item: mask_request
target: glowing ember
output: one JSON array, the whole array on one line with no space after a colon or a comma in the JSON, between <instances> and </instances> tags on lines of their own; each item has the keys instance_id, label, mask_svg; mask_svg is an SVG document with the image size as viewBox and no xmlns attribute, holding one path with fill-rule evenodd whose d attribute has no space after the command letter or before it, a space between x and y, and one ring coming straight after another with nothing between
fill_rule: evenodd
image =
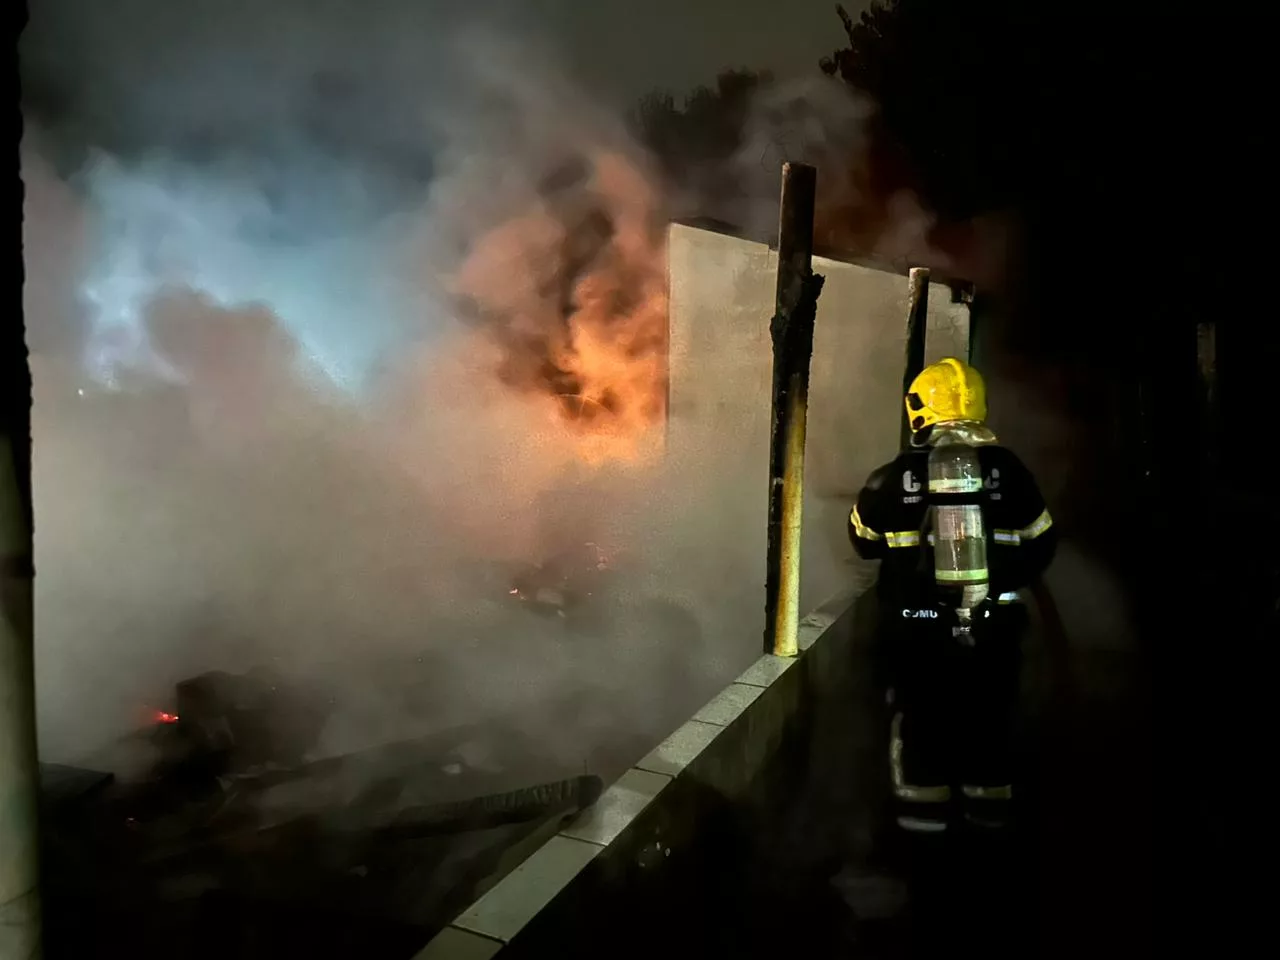
<instances>
[{"instance_id":1,"label":"glowing ember","mask_svg":"<svg viewBox=\"0 0 1280 960\"><path fill-rule=\"evenodd\" d=\"M161 724L170 724L177 723L180 719L178 715L161 711L157 711L154 717L156 723Z\"/></svg>"}]
</instances>

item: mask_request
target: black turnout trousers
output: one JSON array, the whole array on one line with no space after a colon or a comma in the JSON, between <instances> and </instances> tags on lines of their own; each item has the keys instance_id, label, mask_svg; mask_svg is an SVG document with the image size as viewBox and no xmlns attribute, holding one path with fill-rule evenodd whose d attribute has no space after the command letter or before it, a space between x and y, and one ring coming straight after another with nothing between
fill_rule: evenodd
<instances>
[{"instance_id":1,"label":"black turnout trousers","mask_svg":"<svg viewBox=\"0 0 1280 960\"><path fill-rule=\"evenodd\" d=\"M906 783L922 786L983 787L1008 786L1012 781L1012 740L1021 664L1021 643L1029 617L1023 603L989 604L975 613L970 644L952 634L957 621L953 610L882 600L880 642L881 681L889 690L890 714L899 716L896 732L902 741L901 764Z\"/></svg>"}]
</instances>

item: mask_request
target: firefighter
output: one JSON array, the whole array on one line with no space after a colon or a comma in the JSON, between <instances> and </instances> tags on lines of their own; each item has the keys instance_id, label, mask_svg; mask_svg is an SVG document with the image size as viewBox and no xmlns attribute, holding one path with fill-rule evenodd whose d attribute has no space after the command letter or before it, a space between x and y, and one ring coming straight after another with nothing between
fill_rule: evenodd
<instances>
[{"instance_id":1,"label":"firefighter","mask_svg":"<svg viewBox=\"0 0 1280 960\"><path fill-rule=\"evenodd\" d=\"M977 370L953 357L926 367L912 383L905 399L912 435L909 449L870 475L849 516L849 536L861 558L881 560L877 591L880 613L878 669L890 708L889 765L900 827L929 833L945 830L958 808L970 823L997 826L1007 822L1012 791L1012 727L1020 666L1019 643L1028 619L1020 593L1049 566L1057 542L1052 520L1031 473L986 425L985 385ZM969 495L956 494L957 481L944 478L946 463L938 467L937 453L957 450L971 458ZM980 569L963 589L951 585L958 574L940 569L957 555L976 556L984 551L987 559L969 562ZM948 532L965 526L945 523L949 509L964 511L977 542L959 551Z\"/></svg>"}]
</instances>

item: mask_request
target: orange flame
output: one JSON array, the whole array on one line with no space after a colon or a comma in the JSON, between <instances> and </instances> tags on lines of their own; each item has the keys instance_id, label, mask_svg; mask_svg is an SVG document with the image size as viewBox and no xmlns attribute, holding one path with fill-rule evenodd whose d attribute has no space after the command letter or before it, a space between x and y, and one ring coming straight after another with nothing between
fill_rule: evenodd
<instances>
[{"instance_id":1,"label":"orange flame","mask_svg":"<svg viewBox=\"0 0 1280 960\"><path fill-rule=\"evenodd\" d=\"M616 154L591 155L582 171L570 172L571 184L547 187L535 208L498 226L479 238L455 279L455 293L501 349L498 375L509 387L544 395L553 421L572 438L578 457L591 464L646 459L656 452L666 409L667 298L665 222L659 216L656 194L638 169Z\"/></svg>"}]
</instances>

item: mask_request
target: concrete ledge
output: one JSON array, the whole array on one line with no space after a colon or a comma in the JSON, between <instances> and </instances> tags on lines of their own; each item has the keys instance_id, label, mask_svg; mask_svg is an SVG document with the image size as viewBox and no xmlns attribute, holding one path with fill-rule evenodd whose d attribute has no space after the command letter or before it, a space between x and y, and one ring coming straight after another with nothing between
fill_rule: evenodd
<instances>
[{"instance_id":1,"label":"concrete ledge","mask_svg":"<svg viewBox=\"0 0 1280 960\"><path fill-rule=\"evenodd\" d=\"M549 840L523 863L460 915L453 927L502 942L508 941L524 927L533 916L550 902L599 852L603 845L558 835Z\"/></svg>"},{"instance_id":2,"label":"concrete ledge","mask_svg":"<svg viewBox=\"0 0 1280 960\"><path fill-rule=\"evenodd\" d=\"M661 884L671 864L687 860L709 832L718 830L740 810L768 802L767 795L779 787L763 775L789 738L802 737L810 719L814 688L842 671L832 669L833 662L847 655L854 603L867 584L865 580L815 610L802 620L797 658L761 657L610 787L593 808L577 817L477 900L419 954L415 960L488 958L501 953L504 958L575 954L562 943L565 932L580 928L584 915L597 914L603 899Z\"/></svg>"},{"instance_id":3,"label":"concrete ledge","mask_svg":"<svg viewBox=\"0 0 1280 960\"><path fill-rule=\"evenodd\" d=\"M497 954L503 945L502 941L488 938L459 928L454 925L443 930L416 956L416 960L488 960Z\"/></svg>"}]
</instances>

